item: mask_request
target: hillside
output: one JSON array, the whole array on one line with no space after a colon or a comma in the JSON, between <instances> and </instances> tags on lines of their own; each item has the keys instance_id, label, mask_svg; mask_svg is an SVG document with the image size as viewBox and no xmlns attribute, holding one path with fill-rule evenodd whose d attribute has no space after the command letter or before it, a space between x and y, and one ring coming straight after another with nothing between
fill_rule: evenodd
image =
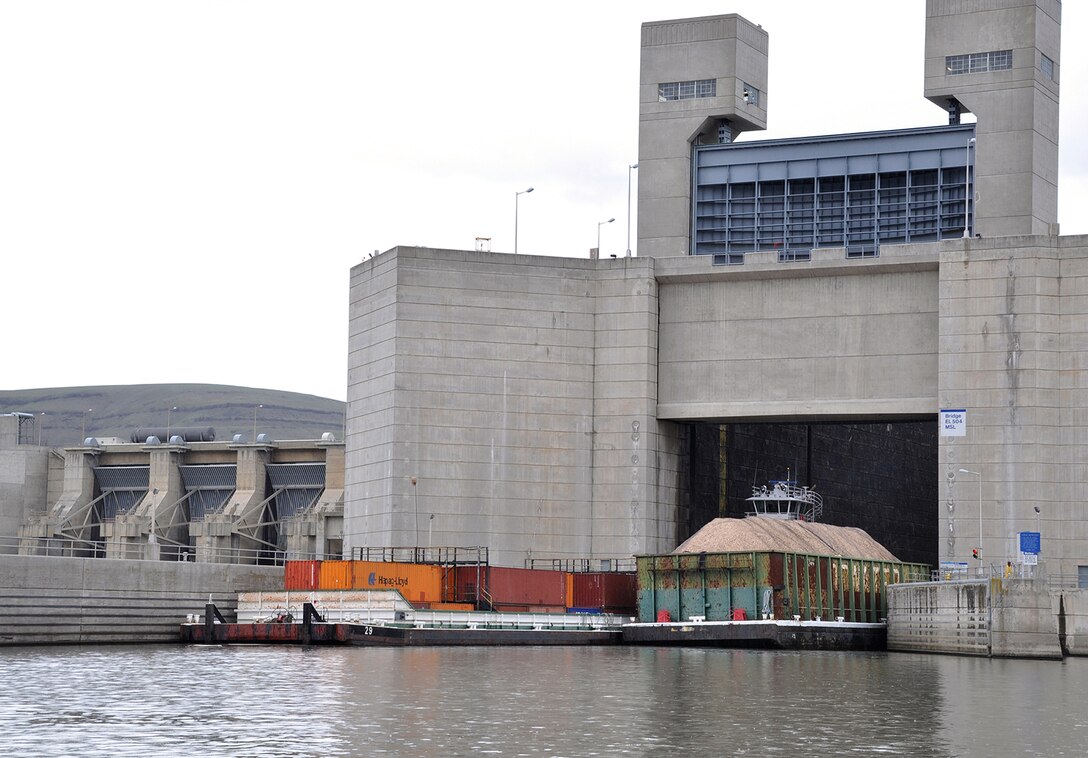
<instances>
[{"instance_id":1,"label":"hillside","mask_svg":"<svg viewBox=\"0 0 1088 758\"><path fill-rule=\"evenodd\" d=\"M238 432L253 440L255 410L257 433L269 434L274 440L299 439L317 439L325 432L332 432L339 441L344 439L345 402L286 391L206 384L149 384L35 389L10 391L0 390L0 413L25 412L38 416L43 413L42 445L58 447L78 445L82 436L119 437L127 441L136 428L164 428L168 418L171 428L190 427L213 428L218 441L228 441Z\"/></svg>"}]
</instances>

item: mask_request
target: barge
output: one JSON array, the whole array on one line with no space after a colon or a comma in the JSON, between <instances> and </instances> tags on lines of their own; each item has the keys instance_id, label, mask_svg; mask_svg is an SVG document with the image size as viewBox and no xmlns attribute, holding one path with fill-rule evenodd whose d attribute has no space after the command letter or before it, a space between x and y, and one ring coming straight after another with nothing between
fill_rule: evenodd
<instances>
[{"instance_id":1,"label":"barge","mask_svg":"<svg viewBox=\"0 0 1088 758\"><path fill-rule=\"evenodd\" d=\"M608 645L622 643L622 626L633 618L608 614L544 613L414 609L397 590L301 593L292 599L290 593L241 593L236 622L228 622L214 604L208 604L203 615L191 615L180 627L180 640L190 644L287 644L376 646L557 645Z\"/></svg>"}]
</instances>

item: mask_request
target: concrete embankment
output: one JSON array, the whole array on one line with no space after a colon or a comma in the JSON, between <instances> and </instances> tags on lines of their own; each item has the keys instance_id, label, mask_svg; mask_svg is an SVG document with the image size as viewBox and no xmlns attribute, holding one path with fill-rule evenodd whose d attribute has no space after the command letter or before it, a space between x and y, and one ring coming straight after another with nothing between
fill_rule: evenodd
<instances>
[{"instance_id":1,"label":"concrete embankment","mask_svg":"<svg viewBox=\"0 0 1088 758\"><path fill-rule=\"evenodd\" d=\"M999 657L1059 659L1065 655L1088 655L1088 590L1066 589L1048 589L1044 582L1028 579L996 578L903 584L888 587L888 650L930 652Z\"/></svg>"},{"instance_id":2,"label":"concrete embankment","mask_svg":"<svg viewBox=\"0 0 1088 758\"><path fill-rule=\"evenodd\" d=\"M179 626L189 614L202 612L210 597L229 620L234 617L239 591L269 591L283 586L283 567L103 559L0 555L0 645L83 643L176 642L179 638Z\"/></svg>"}]
</instances>

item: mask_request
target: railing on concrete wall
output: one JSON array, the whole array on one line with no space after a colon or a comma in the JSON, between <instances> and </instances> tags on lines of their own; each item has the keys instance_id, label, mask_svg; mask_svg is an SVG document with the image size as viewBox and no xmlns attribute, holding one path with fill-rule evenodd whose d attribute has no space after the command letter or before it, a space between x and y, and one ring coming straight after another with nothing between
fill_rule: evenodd
<instances>
[{"instance_id":1,"label":"railing on concrete wall","mask_svg":"<svg viewBox=\"0 0 1088 758\"><path fill-rule=\"evenodd\" d=\"M265 549L221 548L202 548L165 544L158 544L153 551L149 545L125 542L111 546L110 558L137 560L157 560L167 562L185 562L254 565L281 566L288 560L317 560L340 559L341 555L330 555ZM0 537L0 553L61 557L90 558L107 558L107 543L103 540L86 540L58 537ZM156 550L158 557L152 558Z\"/></svg>"}]
</instances>

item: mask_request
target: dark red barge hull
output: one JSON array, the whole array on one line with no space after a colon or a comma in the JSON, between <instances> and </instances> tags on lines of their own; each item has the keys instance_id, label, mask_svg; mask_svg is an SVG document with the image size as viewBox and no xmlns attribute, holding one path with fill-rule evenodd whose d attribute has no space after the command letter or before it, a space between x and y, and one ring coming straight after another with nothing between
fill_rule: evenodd
<instances>
[{"instance_id":1,"label":"dark red barge hull","mask_svg":"<svg viewBox=\"0 0 1088 758\"><path fill-rule=\"evenodd\" d=\"M344 644L364 646L468 646L473 645L496 646L519 645L609 645L622 643L622 631L583 630L428 628L337 623L317 623L309 625L285 623L243 624L220 623L209 626L201 624L182 624L180 630L181 643L190 644Z\"/></svg>"}]
</instances>

